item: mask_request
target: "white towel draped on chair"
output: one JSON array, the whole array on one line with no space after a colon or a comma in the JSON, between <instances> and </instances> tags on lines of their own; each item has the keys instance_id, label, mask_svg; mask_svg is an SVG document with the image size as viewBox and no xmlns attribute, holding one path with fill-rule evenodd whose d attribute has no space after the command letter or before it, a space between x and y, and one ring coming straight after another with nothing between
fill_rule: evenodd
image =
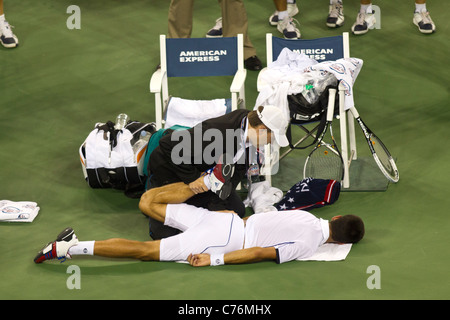
<instances>
[{"instance_id":1,"label":"white towel draped on chair","mask_svg":"<svg viewBox=\"0 0 450 320\"><path fill-rule=\"evenodd\" d=\"M170 100L165 122L165 128L169 128L174 125L178 125L192 127L205 120L223 115L231 110L231 105L228 107L225 99L201 100L191 100L172 97Z\"/></svg>"},{"instance_id":2,"label":"white towel draped on chair","mask_svg":"<svg viewBox=\"0 0 450 320\"><path fill-rule=\"evenodd\" d=\"M319 63L315 60L302 53L301 54L294 52L287 48L284 48L276 60L260 73L258 77L258 88L259 94L255 104L255 108L261 105L275 105L279 107L284 111L286 116L290 119L287 97L288 95L300 93L309 80L314 79L321 79L327 82L332 74L335 78L343 83L346 89L345 107L346 111L354 105L353 96L353 85L360 71L363 64L363 60L356 58L345 58L332 61L327 61Z\"/></svg>"}]
</instances>

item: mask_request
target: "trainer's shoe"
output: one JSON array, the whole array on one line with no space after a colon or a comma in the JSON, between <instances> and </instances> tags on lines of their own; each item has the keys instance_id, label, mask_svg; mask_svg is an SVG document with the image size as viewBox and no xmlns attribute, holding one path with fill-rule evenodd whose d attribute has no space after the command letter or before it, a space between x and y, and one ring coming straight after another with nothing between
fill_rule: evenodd
<instances>
[{"instance_id":1,"label":"trainer's shoe","mask_svg":"<svg viewBox=\"0 0 450 320\"><path fill-rule=\"evenodd\" d=\"M353 25L351 29L354 35L361 35L367 33L371 28L372 30L375 26L376 20L373 11L370 13L362 12L358 13L358 15L356 21Z\"/></svg>"},{"instance_id":2,"label":"trainer's shoe","mask_svg":"<svg viewBox=\"0 0 450 320\"><path fill-rule=\"evenodd\" d=\"M19 44L18 38L16 36L12 31L13 26L9 25L10 24L6 21L2 21L4 22L0 22L0 41L3 46L7 48L14 48L18 46Z\"/></svg>"},{"instance_id":3,"label":"trainer's shoe","mask_svg":"<svg viewBox=\"0 0 450 320\"><path fill-rule=\"evenodd\" d=\"M209 181L211 186L210 190L215 193L223 200L227 198L230 194L233 188L231 181L231 179L234 173L235 167L230 158L225 157L221 157L216 165L213 169L209 174Z\"/></svg>"},{"instance_id":4,"label":"trainer's shoe","mask_svg":"<svg viewBox=\"0 0 450 320\"><path fill-rule=\"evenodd\" d=\"M254 71L258 71L262 69L262 63L259 58L255 55L244 60L244 67L248 70Z\"/></svg>"},{"instance_id":5,"label":"trainer's shoe","mask_svg":"<svg viewBox=\"0 0 450 320\"><path fill-rule=\"evenodd\" d=\"M418 28L421 33L429 34L435 32L436 28L435 24L432 20L428 11L424 12L416 12L414 13L413 22Z\"/></svg>"},{"instance_id":6,"label":"trainer's shoe","mask_svg":"<svg viewBox=\"0 0 450 320\"><path fill-rule=\"evenodd\" d=\"M47 260L57 259L59 260L64 259L63 261L68 258L68 259L72 258L68 252L69 248L77 244L78 240L72 228L68 227L60 233L57 237L55 241L50 242L46 245L40 251L34 259L34 263L41 263Z\"/></svg>"},{"instance_id":7,"label":"trainer's shoe","mask_svg":"<svg viewBox=\"0 0 450 320\"><path fill-rule=\"evenodd\" d=\"M222 17L221 17L217 19L216 20L216 24L209 30L208 31L206 35L207 38L218 38L223 37L222 24Z\"/></svg>"},{"instance_id":8,"label":"trainer's shoe","mask_svg":"<svg viewBox=\"0 0 450 320\"><path fill-rule=\"evenodd\" d=\"M297 28L293 18L289 17L287 17L278 22L277 28L283 35L285 39L299 39L301 35L299 29Z\"/></svg>"},{"instance_id":9,"label":"trainer's shoe","mask_svg":"<svg viewBox=\"0 0 450 320\"><path fill-rule=\"evenodd\" d=\"M299 10L296 3L295 2L291 4L289 3L288 2L287 7L288 14L291 18L299 13ZM274 26L277 26L279 21L278 12L279 11L275 11L269 18L269 23Z\"/></svg>"},{"instance_id":10,"label":"trainer's shoe","mask_svg":"<svg viewBox=\"0 0 450 320\"><path fill-rule=\"evenodd\" d=\"M345 18L344 17L344 12L343 5L340 1L335 3L329 5L329 14L326 21L326 25L331 28L336 28L342 26L344 23Z\"/></svg>"}]
</instances>

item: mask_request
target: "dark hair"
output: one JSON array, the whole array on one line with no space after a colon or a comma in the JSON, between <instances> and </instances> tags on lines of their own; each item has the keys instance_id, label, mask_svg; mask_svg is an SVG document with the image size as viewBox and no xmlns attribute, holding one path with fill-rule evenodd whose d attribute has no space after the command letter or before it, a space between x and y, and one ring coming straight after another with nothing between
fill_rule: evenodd
<instances>
[{"instance_id":1,"label":"dark hair","mask_svg":"<svg viewBox=\"0 0 450 320\"><path fill-rule=\"evenodd\" d=\"M333 240L338 242L345 243L355 243L359 241L363 238L365 231L363 222L361 218L357 216L353 215L345 215L341 217L330 222L331 232L331 236Z\"/></svg>"},{"instance_id":2,"label":"dark hair","mask_svg":"<svg viewBox=\"0 0 450 320\"><path fill-rule=\"evenodd\" d=\"M253 110L249 112L247 117L250 125L255 128L259 126L260 125L264 125L264 124L260 119L258 115L256 110ZM261 113L264 108L263 106L259 106L258 109L259 113L260 111Z\"/></svg>"}]
</instances>

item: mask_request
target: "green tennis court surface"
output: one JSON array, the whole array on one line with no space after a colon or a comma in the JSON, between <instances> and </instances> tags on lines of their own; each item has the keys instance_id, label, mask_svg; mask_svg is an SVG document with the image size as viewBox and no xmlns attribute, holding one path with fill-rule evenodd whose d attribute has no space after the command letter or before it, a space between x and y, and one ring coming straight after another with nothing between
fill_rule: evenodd
<instances>
[{"instance_id":1,"label":"green tennis court surface","mask_svg":"<svg viewBox=\"0 0 450 320\"><path fill-rule=\"evenodd\" d=\"M351 55L365 60L355 86L355 102L361 116L368 125L386 144L395 158L400 172L400 183L387 185L383 192L343 192L335 205L313 211L317 216L327 219L342 213L357 214L365 220L366 237L353 247L346 260L341 262L290 262L279 266L272 262L195 269L185 264L84 258L34 265L33 259L38 250L67 226L73 227L81 240L99 240L115 237L149 240L147 219L138 211L138 200L127 198L118 191L90 189L84 181L78 156L78 149L96 122L114 120L117 114L125 112L133 119L145 122L154 121L154 100L148 90L149 79L159 60L158 35L167 32L168 1L143 0L53 1L5 1L5 13L20 41L20 48L10 50L0 47L0 200L36 201L42 209L32 224L0 223L0 299L348 299L449 299L449 190L448 183L450 154L447 140L449 120L449 77L448 66L449 42L448 1L429 1L428 7L438 31L431 35L420 34L412 22L413 1L374 1L381 9L381 28L359 37L350 35ZM328 1L301 0L299 19L303 39L336 35L350 30L359 7L358 1L345 1L346 24L338 30L327 29ZM248 13L250 38L265 66L265 33L279 33L267 23L274 8L273 1L245 1ZM208 99L221 97L227 79L213 79L201 83L196 80L171 82L172 90L185 98ZM216 2L196 1L193 37L202 37L220 15L220 8ZM288 187L302 178L304 151L294 151L288 156L283 175L273 178ZM81 30L69 30L66 26L68 5L77 4L81 10ZM248 72L246 83L247 108L252 109L257 96L255 72ZM370 154L360 129L356 127L359 155L372 166ZM78 266L81 274L81 289L69 289L70 266ZM369 289L367 282L373 273L371 266L379 267L380 289Z\"/></svg>"}]
</instances>

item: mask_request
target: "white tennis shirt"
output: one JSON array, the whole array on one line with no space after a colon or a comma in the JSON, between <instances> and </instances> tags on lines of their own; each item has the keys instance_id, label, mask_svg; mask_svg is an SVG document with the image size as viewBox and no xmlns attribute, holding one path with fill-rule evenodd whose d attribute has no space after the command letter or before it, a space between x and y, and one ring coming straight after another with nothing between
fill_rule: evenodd
<instances>
[{"instance_id":1,"label":"white tennis shirt","mask_svg":"<svg viewBox=\"0 0 450 320\"><path fill-rule=\"evenodd\" d=\"M320 245L324 244L329 237L329 226L328 221L318 218L306 211L298 210L292 210L290 211L276 211L254 214L247 219L245 227L245 239L244 248L259 247L275 247L277 251L277 263L281 263L297 259L310 257L316 252Z\"/></svg>"}]
</instances>

